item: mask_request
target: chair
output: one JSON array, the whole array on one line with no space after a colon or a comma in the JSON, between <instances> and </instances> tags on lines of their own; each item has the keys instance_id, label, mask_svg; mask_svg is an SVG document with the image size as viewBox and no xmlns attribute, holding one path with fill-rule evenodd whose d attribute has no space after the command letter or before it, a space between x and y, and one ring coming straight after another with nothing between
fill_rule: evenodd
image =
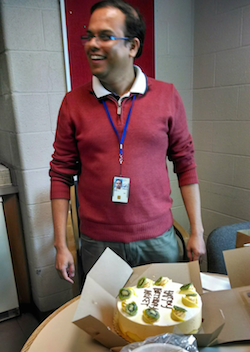
<instances>
[{"instance_id":1,"label":"chair","mask_svg":"<svg viewBox=\"0 0 250 352\"><path fill-rule=\"evenodd\" d=\"M208 236L206 245L207 253L207 271L213 273L223 274L227 275L227 272L224 260L223 251L225 250L234 249L236 246L236 241L237 231L240 230L250 228L250 222L245 222L241 223L236 223L231 225L227 225L219 227L212 231Z\"/></svg>"},{"instance_id":2,"label":"chair","mask_svg":"<svg viewBox=\"0 0 250 352\"><path fill-rule=\"evenodd\" d=\"M173 223L174 228L179 240L179 247L181 258L180 256L180 261L187 262L189 261L187 254L187 251L186 246L189 239L189 234L174 218Z\"/></svg>"}]
</instances>

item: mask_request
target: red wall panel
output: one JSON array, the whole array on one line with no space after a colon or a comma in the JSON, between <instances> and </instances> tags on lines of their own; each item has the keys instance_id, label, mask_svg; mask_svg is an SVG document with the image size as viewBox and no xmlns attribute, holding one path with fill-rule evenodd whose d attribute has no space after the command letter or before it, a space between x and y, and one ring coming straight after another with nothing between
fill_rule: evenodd
<instances>
[{"instance_id":1,"label":"red wall panel","mask_svg":"<svg viewBox=\"0 0 250 352\"><path fill-rule=\"evenodd\" d=\"M65 8L68 40L69 60L71 80L71 88L73 89L91 79L91 75L89 67L82 43L81 42L80 37L85 34L88 24L90 16L90 9L93 4L97 2L97 0L65 0ZM128 2L139 9L145 20L147 28L146 31L146 35L142 57L135 60L135 64L141 67L144 72L149 76L154 77L155 72L154 67L154 0L129 0Z\"/></svg>"}]
</instances>

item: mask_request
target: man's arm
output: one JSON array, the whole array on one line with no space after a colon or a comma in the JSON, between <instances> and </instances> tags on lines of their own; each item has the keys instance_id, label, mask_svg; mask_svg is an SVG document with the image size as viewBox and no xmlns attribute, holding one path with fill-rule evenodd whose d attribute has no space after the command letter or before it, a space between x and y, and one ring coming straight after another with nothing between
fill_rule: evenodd
<instances>
[{"instance_id":1,"label":"man's arm","mask_svg":"<svg viewBox=\"0 0 250 352\"><path fill-rule=\"evenodd\" d=\"M54 227L54 245L57 251L56 258L56 268L58 271L60 276L71 283L75 283L72 279L75 273L75 269L73 257L68 248L66 242L66 235L67 221L69 202L67 199L54 199L51 201L52 207L52 212Z\"/></svg>"},{"instance_id":2,"label":"man's arm","mask_svg":"<svg viewBox=\"0 0 250 352\"><path fill-rule=\"evenodd\" d=\"M202 223L201 214L200 193L198 184L191 184L180 187L181 192L185 207L189 218L191 230L190 238L187 245L187 251L188 257L190 261L202 259L206 252L206 248L205 243L203 237L203 233L204 231Z\"/></svg>"}]
</instances>

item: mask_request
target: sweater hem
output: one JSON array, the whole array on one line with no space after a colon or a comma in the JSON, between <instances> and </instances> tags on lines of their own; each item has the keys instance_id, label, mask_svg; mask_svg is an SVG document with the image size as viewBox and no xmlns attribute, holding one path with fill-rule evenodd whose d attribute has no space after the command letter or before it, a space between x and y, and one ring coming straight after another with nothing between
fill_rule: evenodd
<instances>
[{"instance_id":1,"label":"sweater hem","mask_svg":"<svg viewBox=\"0 0 250 352\"><path fill-rule=\"evenodd\" d=\"M80 228L81 233L82 233L94 240L100 241L119 242L127 243L142 240L151 239L157 237L161 235L165 232L170 229L173 224L173 219L171 211L158 218L149 222L138 224L126 224L126 226L118 224L108 224L98 223L83 219Z\"/></svg>"}]
</instances>

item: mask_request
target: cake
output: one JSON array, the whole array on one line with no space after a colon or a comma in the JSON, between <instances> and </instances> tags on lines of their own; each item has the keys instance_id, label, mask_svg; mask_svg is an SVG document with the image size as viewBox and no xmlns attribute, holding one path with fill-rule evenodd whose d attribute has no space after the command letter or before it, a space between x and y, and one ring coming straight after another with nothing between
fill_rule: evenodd
<instances>
[{"instance_id":1,"label":"cake","mask_svg":"<svg viewBox=\"0 0 250 352\"><path fill-rule=\"evenodd\" d=\"M201 325L202 317L202 302L200 297L192 283L184 284L177 283L166 277L161 277L155 281L143 277L138 280L137 286L121 288L117 299L117 322L121 335L130 342L137 341L142 341L151 336L167 333L192 334L197 332Z\"/></svg>"}]
</instances>

